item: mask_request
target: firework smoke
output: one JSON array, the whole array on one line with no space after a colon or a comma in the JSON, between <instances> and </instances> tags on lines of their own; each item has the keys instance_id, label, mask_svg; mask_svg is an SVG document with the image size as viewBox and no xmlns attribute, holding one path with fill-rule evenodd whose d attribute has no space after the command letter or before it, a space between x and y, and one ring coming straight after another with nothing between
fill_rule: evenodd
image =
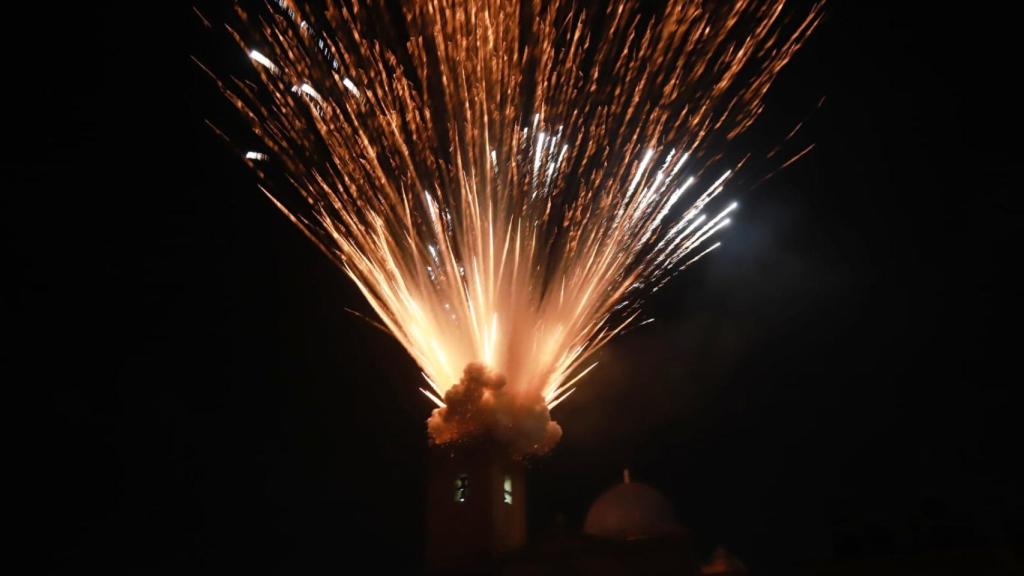
<instances>
[{"instance_id":1,"label":"firework smoke","mask_svg":"<svg viewBox=\"0 0 1024 576\"><path fill-rule=\"evenodd\" d=\"M487 435L503 443L514 455L537 454L545 453L558 442L562 434L560 426L551 420L547 404L541 394L515 393L508 389L504 376L491 372L485 365L474 363L466 367L461 381L446 391L443 406L435 409L427 423L429 435L435 443L445 443L475 436Z\"/></svg>"},{"instance_id":2,"label":"firework smoke","mask_svg":"<svg viewBox=\"0 0 1024 576\"><path fill-rule=\"evenodd\" d=\"M797 20L784 15L784 0L669 1L660 15L645 14L634 1L612 2L605 11L592 14L565 0L412 0L403 4L398 26L391 25L385 5L328 1L325 11L304 10L289 0L277 0L277 5L239 14L239 24L230 31L248 55L259 78L220 83L223 90L253 126L263 146L242 154L269 183L279 171L289 183L270 198L353 279L385 326L417 361L429 386L421 390L439 407L428 421L432 438L439 443L490 430L521 452L543 453L562 433L547 414L593 366L588 357L639 317L642 297L719 244L708 240L727 223L735 206L717 200L736 168L722 166L722 148L750 128L775 77L820 20L820 5Z\"/></svg>"}]
</instances>

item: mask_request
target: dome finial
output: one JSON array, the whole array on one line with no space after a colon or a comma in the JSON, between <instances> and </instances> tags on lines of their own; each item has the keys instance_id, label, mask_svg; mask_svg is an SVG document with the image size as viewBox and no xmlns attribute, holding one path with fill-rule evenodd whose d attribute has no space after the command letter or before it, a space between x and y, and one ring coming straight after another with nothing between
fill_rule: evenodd
<instances>
[{"instance_id":1,"label":"dome finial","mask_svg":"<svg viewBox=\"0 0 1024 576\"><path fill-rule=\"evenodd\" d=\"M630 472L628 468L624 468L623 471L623 483L625 484L629 484L631 480L630 477Z\"/></svg>"}]
</instances>

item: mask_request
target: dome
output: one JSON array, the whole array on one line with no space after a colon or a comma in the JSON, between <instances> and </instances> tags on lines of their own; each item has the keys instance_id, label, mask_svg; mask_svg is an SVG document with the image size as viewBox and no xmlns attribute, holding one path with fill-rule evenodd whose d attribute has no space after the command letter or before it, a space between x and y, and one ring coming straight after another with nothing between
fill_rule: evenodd
<instances>
[{"instance_id":1,"label":"dome","mask_svg":"<svg viewBox=\"0 0 1024 576\"><path fill-rule=\"evenodd\" d=\"M682 528L677 522L670 502L659 492L646 484L630 482L627 470L623 483L615 486L599 496L591 506L587 514L584 525L584 531L587 535L609 538L630 540L665 536L681 532Z\"/></svg>"}]
</instances>

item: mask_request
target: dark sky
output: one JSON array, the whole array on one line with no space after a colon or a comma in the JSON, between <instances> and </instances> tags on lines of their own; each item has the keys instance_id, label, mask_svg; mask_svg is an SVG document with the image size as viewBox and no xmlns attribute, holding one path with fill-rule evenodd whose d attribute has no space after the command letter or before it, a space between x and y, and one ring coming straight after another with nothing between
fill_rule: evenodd
<instances>
[{"instance_id":1,"label":"dark sky","mask_svg":"<svg viewBox=\"0 0 1024 576\"><path fill-rule=\"evenodd\" d=\"M823 26L777 82L765 117L765 138L784 133L826 96L806 130L816 151L755 191L741 195L742 209L721 250L671 283L649 306L658 321L615 341L599 354L602 364L555 414L566 432L559 448L530 466L530 530L543 535L559 513L578 527L589 503L627 468L667 494L703 549L723 543L761 574L810 572L810 566L896 554L925 555L941 550L1019 546L1022 536L1016 386L1021 323L1015 238L1022 205L1009 188L1019 149L1009 16L979 4L952 9L834 1ZM356 559L415 574L421 562L427 403L416 390L419 370L395 342L343 309L367 309L352 284L267 202L244 166L203 124L204 117L231 126L231 111L187 55L228 66L242 65L245 56L218 54L224 39L203 29L187 6L178 14L107 12L98 4L10 13L4 49L7 104L0 175L9 256L7 309L13 310L8 385L29 395L8 405L19 415L15 441L25 502L33 511L23 530L39 547L38 564L53 574L83 567L258 570L280 573L340 572Z\"/></svg>"}]
</instances>

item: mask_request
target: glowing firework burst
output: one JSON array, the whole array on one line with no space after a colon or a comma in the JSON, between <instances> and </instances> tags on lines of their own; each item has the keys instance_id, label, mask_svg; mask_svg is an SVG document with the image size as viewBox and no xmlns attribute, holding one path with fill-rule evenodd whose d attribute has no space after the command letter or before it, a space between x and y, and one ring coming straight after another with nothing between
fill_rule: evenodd
<instances>
[{"instance_id":1,"label":"glowing firework burst","mask_svg":"<svg viewBox=\"0 0 1024 576\"><path fill-rule=\"evenodd\" d=\"M732 171L710 172L722 146L747 130L762 111L762 99L777 74L821 19L819 5L797 20L784 17L784 0L714 2L671 0L656 17L641 11L635 2L615 3L593 15L567 1L414 0L403 6L397 27L388 25L386 6L328 2L325 10L309 10L284 0L258 14L238 11L242 26L233 34L249 55L261 82L238 81L221 87L251 122L266 149L244 154L261 174L268 163L279 165L297 193L292 199L272 195L274 202L354 280L386 327L414 357L430 386L422 391L439 406L429 424L434 439L444 442L488 426L509 430L536 420L519 451L543 452L561 434L547 414L593 366L587 358L638 317L640 300L675 273L716 247L712 235L727 223L735 204L717 205Z\"/></svg>"}]
</instances>

